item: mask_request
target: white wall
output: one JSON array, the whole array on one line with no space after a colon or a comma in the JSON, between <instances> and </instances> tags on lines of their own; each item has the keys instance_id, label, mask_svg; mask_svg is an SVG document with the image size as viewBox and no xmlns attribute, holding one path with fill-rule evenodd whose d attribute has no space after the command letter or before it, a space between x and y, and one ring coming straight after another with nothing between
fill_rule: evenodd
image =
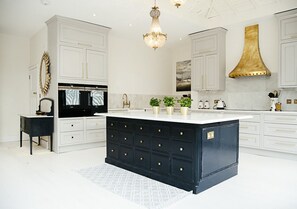
<instances>
[{"instance_id":1,"label":"white wall","mask_svg":"<svg viewBox=\"0 0 297 209\"><path fill-rule=\"evenodd\" d=\"M0 141L5 141L18 140L19 136L19 113L29 113L29 84L28 77L29 55L29 39L5 34L0 34Z\"/></svg>"},{"instance_id":2,"label":"white wall","mask_svg":"<svg viewBox=\"0 0 297 209\"><path fill-rule=\"evenodd\" d=\"M48 47L47 36L48 38L47 32L47 28L46 26L44 27L34 35L31 37L30 42L30 66L35 65L37 65L38 70L39 69L41 58L44 52L47 51Z\"/></svg>"},{"instance_id":3,"label":"white wall","mask_svg":"<svg viewBox=\"0 0 297 209\"><path fill-rule=\"evenodd\" d=\"M130 94L143 94L147 95L151 94L158 95L171 94L172 90L172 59L170 50L165 48L156 49L156 51L146 46L142 40L130 40L121 38L111 31L109 37L109 64L108 68L109 72L109 93L113 94L114 93L121 94L125 93Z\"/></svg>"}]
</instances>

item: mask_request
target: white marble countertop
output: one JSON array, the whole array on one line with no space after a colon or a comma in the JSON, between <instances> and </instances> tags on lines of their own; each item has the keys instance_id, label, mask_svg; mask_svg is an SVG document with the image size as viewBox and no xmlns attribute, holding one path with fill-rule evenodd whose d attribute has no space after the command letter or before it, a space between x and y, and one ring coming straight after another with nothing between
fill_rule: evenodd
<instances>
[{"instance_id":1,"label":"white marble countertop","mask_svg":"<svg viewBox=\"0 0 297 209\"><path fill-rule=\"evenodd\" d=\"M154 114L150 111L121 111L123 112L101 113L96 113L93 115L102 116L117 117L134 119L151 120L159 121L172 122L184 123L197 124L206 124L219 122L223 122L235 120L246 119L251 118L253 117L247 114L245 115L239 114L224 114L224 112L193 112L185 116L180 114L176 112L172 115L167 115L166 112L161 112L160 114L156 115Z\"/></svg>"},{"instance_id":2,"label":"white marble countertop","mask_svg":"<svg viewBox=\"0 0 297 209\"><path fill-rule=\"evenodd\" d=\"M263 113L268 114L272 114L295 115L297 116L297 112L295 111L278 111L260 110L243 110L237 109L239 110L233 109L218 110L214 109L193 109L190 111L195 112L221 112L233 114L233 113L237 114L235 113L243 114L241 113L248 114L253 114L257 113L259 114Z\"/></svg>"},{"instance_id":3,"label":"white marble countertop","mask_svg":"<svg viewBox=\"0 0 297 209\"><path fill-rule=\"evenodd\" d=\"M52 117L54 116L40 115L33 115L21 114L19 115L27 118L45 118Z\"/></svg>"}]
</instances>

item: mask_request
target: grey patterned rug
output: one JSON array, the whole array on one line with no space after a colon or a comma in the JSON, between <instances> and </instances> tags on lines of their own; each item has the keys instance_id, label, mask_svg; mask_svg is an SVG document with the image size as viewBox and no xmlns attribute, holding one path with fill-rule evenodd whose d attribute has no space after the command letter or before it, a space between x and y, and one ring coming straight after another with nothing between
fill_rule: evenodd
<instances>
[{"instance_id":1,"label":"grey patterned rug","mask_svg":"<svg viewBox=\"0 0 297 209\"><path fill-rule=\"evenodd\" d=\"M78 171L81 175L99 186L100 186L111 192L136 203L147 208L152 209L160 209L168 206L181 199L187 195L191 194L191 193L157 181L151 179L134 173L117 167L109 164L104 164L99 166L82 169Z\"/></svg>"}]
</instances>

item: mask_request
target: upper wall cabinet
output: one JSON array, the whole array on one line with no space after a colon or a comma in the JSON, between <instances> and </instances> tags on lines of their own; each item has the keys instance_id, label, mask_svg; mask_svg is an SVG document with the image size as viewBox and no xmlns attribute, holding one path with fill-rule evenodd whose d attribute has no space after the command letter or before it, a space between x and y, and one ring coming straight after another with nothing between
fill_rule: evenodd
<instances>
[{"instance_id":1,"label":"upper wall cabinet","mask_svg":"<svg viewBox=\"0 0 297 209\"><path fill-rule=\"evenodd\" d=\"M48 21L47 22L48 28L49 50L52 60L52 67L56 68L58 83L75 83L86 84L107 85L107 65L108 43L108 34L109 28L85 22L59 16L55 16Z\"/></svg>"},{"instance_id":2,"label":"upper wall cabinet","mask_svg":"<svg viewBox=\"0 0 297 209\"><path fill-rule=\"evenodd\" d=\"M279 54L280 52L279 61L279 88L297 88L297 9L286 11L287 12L277 13L276 15L278 19L279 27Z\"/></svg>"},{"instance_id":3,"label":"upper wall cabinet","mask_svg":"<svg viewBox=\"0 0 297 209\"><path fill-rule=\"evenodd\" d=\"M191 34L190 35L192 42L192 58L191 82L191 86L192 90L200 91L201 90L225 90L225 43L226 29L222 28L217 28L209 30Z\"/></svg>"}]
</instances>

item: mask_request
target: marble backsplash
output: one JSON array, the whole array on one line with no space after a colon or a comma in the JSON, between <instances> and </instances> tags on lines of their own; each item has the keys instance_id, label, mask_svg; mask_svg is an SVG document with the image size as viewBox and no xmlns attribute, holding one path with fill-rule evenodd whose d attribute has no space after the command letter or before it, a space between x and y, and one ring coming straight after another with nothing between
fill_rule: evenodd
<instances>
[{"instance_id":1,"label":"marble backsplash","mask_svg":"<svg viewBox=\"0 0 297 209\"><path fill-rule=\"evenodd\" d=\"M255 77L245 77L234 79L230 78L226 78L226 87L224 91L192 91L191 94L193 101L192 108L197 109L198 107L198 103L201 99L204 103L208 99L211 109L214 105L214 100L218 99L222 99L226 104L228 109L258 110L270 110L270 100L268 96L269 92L276 90L280 90L279 102L283 103L282 104L282 110L286 110L297 111L297 104L294 104L294 99L297 99L297 89L278 89L278 74L273 72L270 77L259 76ZM130 108L134 109L143 108L150 108L149 102L152 97L156 97L162 99L166 95L156 95L134 94L128 94L128 99L130 102ZM123 108L123 94L119 94L109 93L109 109L114 109ZM292 104L286 104L287 99L292 99ZM172 96L174 96L178 98L182 95L177 94ZM180 107L177 103L175 107ZM165 106L162 103L161 107Z\"/></svg>"},{"instance_id":2,"label":"marble backsplash","mask_svg":"<svg viewBox=\"0 0 297 209\"><path fill-rule=\"evenodd\" d=\"M193 100L192 108L198 108L198 103L200 100L204 101L208 100L210 103L210 107L214 107L214 99L222 99L226 104L228 109L260 110L269 110L270 106L270 99L268 96L269 92L276 90L280 90L279 102L282 102L282 110L288 110L297 111L297 104L293 104L295 99L297 99L297 89L278 89L278 74L273 72L270 77L259 76L255 77L245 77L234 79L230 78L226 78L226 86L225 91L207 91L199 92L193 91L191 92ZM292 99L292 104L286 104L286 99Z\"/></svg>"}]
</instances>

